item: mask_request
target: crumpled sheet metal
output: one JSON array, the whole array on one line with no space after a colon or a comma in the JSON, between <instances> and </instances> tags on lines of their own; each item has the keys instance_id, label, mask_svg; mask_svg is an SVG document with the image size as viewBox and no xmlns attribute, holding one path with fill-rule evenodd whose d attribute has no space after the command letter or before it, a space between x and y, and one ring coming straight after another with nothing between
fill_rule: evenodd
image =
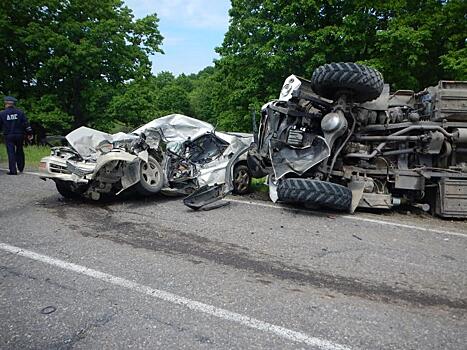
<instances>
[{"instance_id":1,"label":"crumpled sheet metal","mask_svg":"<svg viewBox=\"0 0 467 350\"><path fill-rule=\"evenodd\" d=\"M214 127L209 123L179 114L173 114L156 119L146 124L134 131L134 135L144 133L147 135L160 130L165 141L170 143L170 147L174 147L189 139L194 140L203 135L210 132L214 132ZM229 156L249 147L252 141L252 135L219 132L215 132L216 136L229 143L228 147L220 157L202 166L198 166L199 174L197 178L200 186L219 184L225 183L226 179L226 168L230 158Z\"/></svg>"},{"instance_id":2,"label":"crumpled sheet metal","mask_svg":"<svg viewBox=\"0 0 467 350\"><path fill-rule=\"evenodd\" d=\"M197 177L200 187L207 185L221 184L225 183L226 179L226 168L229 161L228 157L220 157L217 159L209 163L204 166L200 166L198 170L199 174Z\"/></svg>"},{"instance_id":3,"label":"crumpled sheet metal","mask_svg":"<svg viewBox=\"0 0 467 350\"><path fill-rule=\"evenodd\" d=\"M89 160L97 160L97 155L98 153L97 148L102 142L106 141L111 143L117 141L121 141L129 139L135 139L139 136L128 134L121 132L114 134L110 134L86 127L84 126L74 130L67 135L66 138L70 145L77 151L79 155L85 159Z\"/></svg>"},{"instance_id":4,"label":"crumpled sheet metal","mask_svg":"<svg viewBox=\"0 0 467 350\"><path fill-rule=\"evenodd\" d=\"M74 130L67 135L66 139L69 143L79 155L85 159L89 158L93 156L97 153L96 147L104 141L112 142L112 135L110 134L86 127L81 127Z\"/></svg>"},{"instance_id":5,"label":"crumpled sheet metal","mask_svg":"<svg viewBox=\"0 0 467 350\"><path fill-rule=\"evenodd\" d=\"M85 159L95 157L98 152L96 148L104 141L112 142L135 139L144 132L147 136L154 132L162 131L165 142L183 142L190 138L193 140L206 133L214 131L214 127L209 123L179 114L172 114L167 116L156 119L140 127L130 134L120 132L115 134L110 134L86 127L81 127L69 133L66 138L72 147ZM216 132L216 135L231 144L233 151L243 143L250 143L249 139L243 134L231 134Z\"/></svg>"},{"instance_id":6,"label":"crumpled sheet metal","mask_svg":"<svg viewBox=\"0 0 467 350\"><path fill-rule=\"evenodd\" d=\"M300 175L302 175L311 168L330 156L330 149L325 139L318 135L313 141L313 145L302 148L293 148L282 142L277 140L271 140L269 148L270 150L270 155L275 177L277 180L289 173L294 173Z\"/></svg>"},{"instance_id":7,"label":"crumpled sheet metal","mask_svg":"<svg viewBox=\"0 0 467 350\"><path fill-rule=\"evenodd\" d=\"M162 132L162 136L165 142L172 144L182 143L190 138L193 140L209 132L214 132L214 127L209 123L179 114L173 114L156 119L140 127L130 134L123 133L111 134L106 133L86 127L81 127L73 131L66 136L67 141L84 159L99 163L98 170L102 165L100 160L104 161L106 157L100 154L97 148L103 141L111 142L135 139L144 133L148 139L157 133ZM222 155L216 159L206 164L196 166L199 174L197 178L200 186L212 185L225 183L227 178L227 166L232 156L247 149L253 140L253 136L249 134L234 133L215 132L216 136L230 144ZM136 157L128 154L127 162L132 162ZM129 183L133 183L132 179Z\"/></svg>"},{"instance_id":8,"label":"crumpled sheet metal","mask_svg":"<svg viewBox=\"0 0 467 350\"><path fill-rule=\"evenodd\" d=\"M148 134L152 131L162 130L163 137L166 142L184 142L189 138L194 139L208 132L212 132L215 129L212 125L206 122L183 115L179 114L172 114L154 120L142 126L132 133L140 135L142 133Z\"/></svg>"},{"instance_id":9,"label":"crumpled sheet metal","mask_svg":"<svg viewBox=\"0 0 467 350\"><path fill-rule=\"evenodd\" d=\"M134 131L134 135L144 133L149 136L153 132L161 130L163 139L172 147L189 139L194 140L203 135L210 132L214 132L214 127L209 123L179 114L173 114L156 119L146 124ZM229 147L225 151L220 157L202 166L198 167L199 174L197 178L200 186L219 184L225 183L226 179L226 168L230 159L229 155L237 153L250 145L252 141L252 135L242 134L215 132L216 136L229 143Z\"/></svg>"},{"instance_id":10,"label":"crumpled sheet metal","mask_svg":"<svg viewBox=\"0 0 467 350\"><path fill-rule=\"evenodd\" d=\"M220 138L229 143L229 145L222 155L218 158L198 168L199 172L198 181L201 187L207 185L222 184L226 182L227 174L227 166L232 156L248 148L250 145L253 139L251 135L243 134L238 135L220 132L215 132L215 135Z\"/></svg>"}]
</instances>

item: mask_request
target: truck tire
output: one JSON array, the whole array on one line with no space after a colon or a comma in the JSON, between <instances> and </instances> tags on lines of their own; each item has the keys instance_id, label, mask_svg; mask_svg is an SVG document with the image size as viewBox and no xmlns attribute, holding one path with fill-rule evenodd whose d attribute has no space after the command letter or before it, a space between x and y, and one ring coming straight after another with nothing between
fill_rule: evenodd
<instances>
[{"instance_id":1,"label":"truck tire","mask_svg":"<svg viewBox=\"0 0 467 350\"><path fill-rule=\"evenodd\" d=\"M383 78L380 72L372 68L362 65L354 63L330 63L318 67L313 73L311 80L312 87L315 92L323 97L331 99L335 99L338 92L351 94L354 101L359 103L373 100L380 96L383 89L384 83Z\"/></svg>"},{"instance_id":2,"label":"truck tire","mask_svg":"<svg viewBox=\"0 0 467 350\"><path fill-rule=\"evenodd\" d=\"M142 161L140 165L140 181L135 185L135 189L138 194L145 196L149 196L158 193L162 189L164 181L163 170L161 166L157 160L153 157L149 156L147 163Z\"/></svg>"},{"instance_id":3,"label":"truck tire","mask_svg":"<svg viewBox=\"0 0 467 350\"><path fill-rule=\"evenodd\" d=\"M55 180L56 187L59 194L68 199L77 199L82 198L82 195L86 190L88 186L87 184L77 184L71 181Z\"/></svg>"},{"instance_id":4,"label":"truck tire","mask_svg":"<svg viewBox=\"0 0 467 350\"><path fill-rule=\"evenodd\" d=\"M292 178L288 178L279 182L277 189L278 199L285 202L294 203L301 203L314 206L325 207L330 209L341 210L345 211L350 210L352 195L351 191L346 187L334 183L310 179Z\"/></svg>"}]
</instances>

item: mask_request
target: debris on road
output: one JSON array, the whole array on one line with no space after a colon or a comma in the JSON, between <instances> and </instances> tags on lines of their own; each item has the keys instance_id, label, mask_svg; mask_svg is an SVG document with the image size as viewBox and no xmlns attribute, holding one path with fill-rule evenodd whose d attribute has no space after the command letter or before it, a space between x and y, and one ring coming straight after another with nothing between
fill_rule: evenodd
<instances>
[{"instance_id":1,"label":"debris on road","mask_svg":"<svg viewBox=\"0 0 467 350\"><path fill-rule=\"evenodd\" d=\"M47 306L47 307L42 308L40 312L45 315L51 314L52 313L56 311L58 309L54 306Z\"/></svg>"}]
</instances>

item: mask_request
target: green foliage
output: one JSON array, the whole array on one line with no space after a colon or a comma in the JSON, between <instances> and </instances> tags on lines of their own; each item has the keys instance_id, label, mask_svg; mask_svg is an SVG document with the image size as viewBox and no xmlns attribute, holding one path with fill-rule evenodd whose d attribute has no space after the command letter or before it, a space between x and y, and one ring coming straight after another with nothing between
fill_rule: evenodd
<instances>
[{"instance_id":1,"label":"green foliage","mask_svg":"<svg viewBox=\"0 0 467 350\"><path fill-rule=\"evenodd\" d=\"M126 84L124 93L116 95L113 97L109 105L108 112L113 121L118 121L128 126L135 127L151 120L156 113L155 102L156 101L158 88L157 87L156 79L151 77L147 78L143 77Z\"/></svg>"},{"instance_id":2,"label":"green foliage","mask_svg":"<svg viewBox=\"0 0 467 350\"><path fill-rule=\"evenodd\" d=\"M190 109L190 104L188 98L188 93L180 86L173 84L171 84L164 87L158 92L156 102L155 104L158 111L158 115L161 116L173 113L191 114Z\"/></svg>"},{"instance_id":3,"label":"green foliage","mask_svg":"<svg viewBox=\"0 0 467 350\"><path fill-rule=\"evenodd\" d=\"M112 120L124 124L131 128L139 126L155 118L174 113L178 113L190 115L192 114L189 98L189 94L192 84L191 80L187 76L182 76L175 78L172 73L167 72L163 72L155 76L147 77L141 77L124 85L124 92L113 97L109 105L108 113Z\"/></svg>"},{"instance_id":4,"label":"green foliage","mask_svg":"<svg viewBox=\"0 0 467 350\"><path fill-rule=\"evenodd\" d=\"M78 126L86 123L92 125L102 125L110 119L106 112L106 108L111 99L122 87L125 81L141 76L149 76L151 67L148 55L161 51L160 46L163 39L158 30L158 19L155 14L134 21L132 12L119 0L60 0L12 0L4 3L0 8L0 60L3 67L0 71L0 86L3 94L15 94L21 99L34 98L38 101L41 96L55 96L55 100L61 103L57 106L62 114L73 116L73 126ZM59 130L63 125L50 123L59 115L54 112L56 117L47 117L45 112L36 114L42 121Z\"/></svg>"},{"instance_id":5,"label":"green foliage","mask_svg":"<svg viewBox=\"0 0 467 350\"><path fill-rule=\"evenodd\" d=\"M54 130L54 133L59 134L63 134L70 129L73 120L72 116L64 112L60 109L59 104L55 95L44 95L38 99L30 99L24 102L25 110L29 110L28 117L31 122L38 122L47 130Z\"/></svg>"},{"instance_id":6,"label":"green foliage","mask_svg":"<svg viewBox=\"0 0 467 350\"><path fill-rule=\"evenodd\" d=\"M212 113L219 115L220 124L240 130L250 130L249 109L277 96L284 79L292 73L310 78L314 69L327 62L352 61L364 63L379 69L394 89L421 89L442 79L465 79L467 59L466 51L467 23L465 19L467 4L464 0L421 0L417 1L399 0L389 2L382 0L292 0L232 0L231 23L222 45L217 49L221 57L216 63L216 71L212 78L220 84L222 103L217 103Z\"/></svg>"},{"instance_id":7,"label":"green foliage","mask_svg":"<svg viewBox=\"0 0 467 350\"><path fill-rule=\"evenodd\" d=\"M215 125L218 124L219 117L216 110L221 110L222 101L226 98L222 94L222 84L217 81L214 76L215 71L214 67L207 67L192 78L193 82L193 87L189 95L189 100L193 115L200 119L207 121Z\"/></svg>"},{"instance_id":8,"label":"green foliage","mask_svg":"<svg viewBox=\"0 0 467 350\"><path fill-rule=\"evenodd\" d=\"M50 147L46 146L29 145L24 147L25 158L26 166L26 170L30 169L34 171L37 171L38 166L41 159L46 156L50 155ZM6 167L8 162L8 158L5 145L0 143L0 163L4 167Z\"/></svg>"},{"instance_id":9,"label":"green foliage","mask_svg":"<svg viewBox=\"0 0 467 350\"><path fill-rule=\"evenodd\" d=\"M441 61L443 68L444 66L445 71L449 73L448 76L453 77L452 79L461 80L467 81L467 48L463 48L455 51L450 51L448 54L441 56Z\"/></svg>"}]
</instances>

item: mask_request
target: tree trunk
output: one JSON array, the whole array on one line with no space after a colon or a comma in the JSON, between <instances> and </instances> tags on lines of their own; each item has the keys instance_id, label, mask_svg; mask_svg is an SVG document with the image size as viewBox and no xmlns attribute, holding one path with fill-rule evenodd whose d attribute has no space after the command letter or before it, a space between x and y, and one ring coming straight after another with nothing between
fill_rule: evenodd
<instances>
[{"instance_id":1,"label":"tree trunk","mask_svg":"<svg viewBox=\"0 0 467 350\"><path fill-rule=\"evenodd\" d=\"M82 99L81 93L82 89L81 76L73 77L73 88L71 92L71 106L70 110L73 117L73 128L77 128L86 124L86 119L83 112Z\"/></svg>"}]
</instances>

